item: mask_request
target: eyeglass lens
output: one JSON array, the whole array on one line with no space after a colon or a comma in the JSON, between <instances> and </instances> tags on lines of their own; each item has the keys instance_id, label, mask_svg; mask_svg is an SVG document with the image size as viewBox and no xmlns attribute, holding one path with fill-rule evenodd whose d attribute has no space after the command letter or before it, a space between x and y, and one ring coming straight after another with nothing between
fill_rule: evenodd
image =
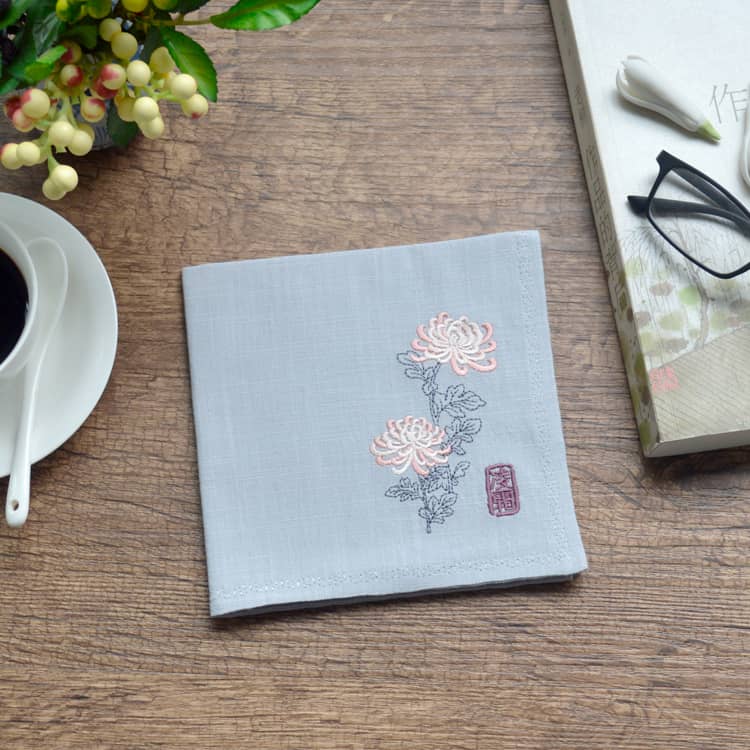
<instances>
[{"instance_id":1,"label":"eyeglass lens","mask_svg":"<svg viewBox=\"0 0 750 750\"><path fill-rule=\"evenodd\" d=\"M750 261L750 220L737 202L728 194L689 169L675 168L667 173L661 182L651 202L650 213L651 219L661 232L689 256L715 272L724 274L736 271Z\"/></svg>"}]
</instances>

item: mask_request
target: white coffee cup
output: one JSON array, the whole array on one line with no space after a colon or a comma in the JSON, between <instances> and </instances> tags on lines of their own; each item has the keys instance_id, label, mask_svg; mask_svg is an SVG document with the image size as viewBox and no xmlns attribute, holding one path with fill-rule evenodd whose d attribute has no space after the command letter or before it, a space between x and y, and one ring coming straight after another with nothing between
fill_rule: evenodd
<instances>
[{"instance_id":1,"label":"white coffee cup","mask_svg":"<svg viewBox=\"0 0 750 750\"><path fill-rule=\"evenodd\" d=\"M10 378L18 374L26 363L31 352L35 337L37 317L38 295L37 275L30 255L25 244L8 225L0 221L0 248L14 263L21 273L26 284L28 295L28 304L25 323L22 333L14 347L6 358L0 362L0 379Z\"/></svg>"}]
</instances>

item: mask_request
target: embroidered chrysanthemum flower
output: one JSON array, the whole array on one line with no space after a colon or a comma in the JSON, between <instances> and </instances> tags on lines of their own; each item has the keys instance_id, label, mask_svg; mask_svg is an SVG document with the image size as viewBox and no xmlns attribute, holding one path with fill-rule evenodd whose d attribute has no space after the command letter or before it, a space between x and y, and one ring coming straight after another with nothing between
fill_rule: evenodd
<instances>
[{"instance_id":1,"label":"embroidered chrysanthemum flower","mask_svg":"<svg viewBox=\"0 0 750 750\"><path fill-rule=\"evenodd\" d=\"M457 375L463 376L467 374L469 368L483 372L493 371L497 365L495 358L487 358L486 355L496 349L496 342L492 339L493 329L490 323L479 324L470 320L465 316L455 319L451 318L448 313L442 312L436 317L431 319L426 329L424 325L418 325L417 332L419 338L414 340L411 347L419 353L411 356L416 363L432 360L445 364L449 363Z\"/></svg>"},{"instance_id":2,"label":"embroidered chrysanthemum flower","mask_svg":"<svg viewBox=\"0 0 750 750\"><path fill-rule=\"evenodd\" d=\"M446 456L452 451L450 446L440 447L446 435L444 430L423 418L406 417L398 420L388 420L386 431L372 441L370 451L375 457L377 464L381 466L391 466L395 474L402 474L411 466L419 475L426 476L434 465L448 463Z\"/></svg>"}]
</instances>

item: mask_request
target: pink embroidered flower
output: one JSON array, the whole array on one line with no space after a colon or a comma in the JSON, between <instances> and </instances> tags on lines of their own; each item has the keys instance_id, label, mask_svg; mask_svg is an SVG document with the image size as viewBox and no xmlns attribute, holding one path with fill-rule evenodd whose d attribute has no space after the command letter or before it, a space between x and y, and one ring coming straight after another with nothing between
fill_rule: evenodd
<instances>
[{"instance_id":1,"label":"pink embroidered flower","mask_svg":"<svg viewBox=\"0 0 750 750\"><path fill-rule=\"evenodd\" d=\"M453 320L447 312L441 312L437 317L431 319L426 330L422 324L417 327L418 338L412 342L412 347L420 355L412 355L412 359L417 362L432 360L445 364L449 363L457 375L466 376L469 368L483 372L493 371L497 365L495 358L486 358L486 355L496 349L496 342L492 340L493 328L490 323L479 324L469 320L465 315Z\"/></svg>"},{"instance_id":2,"label":"pink embroidered flower","mask_svg":"<svg viewBox=\"0 0 750 750\"><path fill-rule=\"evenodd\" d=\"M446 435L444 430L423 418L405 417L398 420L387 420L387 431L374 439L369 450L375 456L378 466L392 466L394 474L402 474L411 466L419 475L426 476L430 468L439 464L445 464L449 461L445 456L451 452L451 446L440 447Z\"/></svg>"}]
</instances>

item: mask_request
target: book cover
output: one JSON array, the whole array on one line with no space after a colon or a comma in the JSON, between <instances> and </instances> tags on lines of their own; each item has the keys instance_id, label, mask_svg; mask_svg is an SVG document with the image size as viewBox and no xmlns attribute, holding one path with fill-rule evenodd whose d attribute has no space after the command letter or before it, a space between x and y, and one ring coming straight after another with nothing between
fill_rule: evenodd
<instances>
[{"instance_id":1,"label":"book cover","mask_svg":"<svg viewBox=\"0 0 750 750\"><path fill-rule=\"evenodd\" d=\"M739 165L749 79L745 53L746 3L742 0L726 0L719 4L693 0L630 0L626 3L607 0L551 0L551 6L596 227L607 275L642 446L646 456L659 456L741 445L750 442L750 274L726 281L706 274L667 245L646 220L630 211L627 194L647 195L658 172L656 156L665 149L713 178L746 204L750 191L742 180ZM722 137L718 145L683 130L665 118L625 102L614 84L620 62L630 55L638 55L687 84Z\"/></svg>"}]
</instances>

